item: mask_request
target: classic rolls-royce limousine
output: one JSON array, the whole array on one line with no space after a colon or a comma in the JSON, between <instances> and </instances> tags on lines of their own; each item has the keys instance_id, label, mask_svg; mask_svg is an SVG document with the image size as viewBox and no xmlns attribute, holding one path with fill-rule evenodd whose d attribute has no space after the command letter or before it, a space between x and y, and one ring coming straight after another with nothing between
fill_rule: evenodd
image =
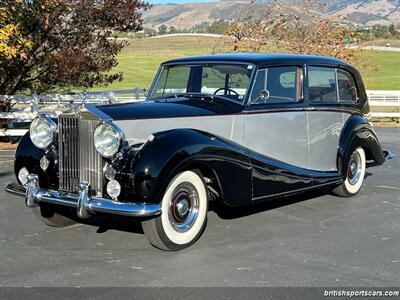
<instances>
[{"instance_id":1,"label":"classic rolls-royce limousine","mask_svg":"<svg viewBox=\"0 0 400 300\"><path fill-rule=\"evenodd\" d=\"M17 181L6 186L7 191L25 197L25 202L42 221L51 226L66 226L74 222L65 212L73 209L81 219L100 213L129 216L140 219L144 232L152 245L163 250L176 250L191 246L200 236L205 228L209 200L222 201L225 205L234 207L250 205L266 200L322 187L331 187L334 194L343 197L353 196L360 191L367 167L383 164L391 152L383 151L376 135L368 120L369 108L366 92L359 72L346 62L332 58L314 56L275 54L221 54L177 59L161 64L145 101L133 103L94 106L87 104L77 110L62 114L56 120L41 115L32 122L28 133L22 138L16 151L15 170Z\"/></svg>"}]
</instances>

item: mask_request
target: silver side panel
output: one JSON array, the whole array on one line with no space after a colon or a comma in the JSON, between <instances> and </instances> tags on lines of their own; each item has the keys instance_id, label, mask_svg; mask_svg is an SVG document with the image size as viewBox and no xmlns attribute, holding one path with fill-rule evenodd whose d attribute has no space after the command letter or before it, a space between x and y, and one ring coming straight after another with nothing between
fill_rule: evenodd
<instances>
[{"instance_id":1,"label":"silver side panel","mask_svg":"<svg viewBox=\"0 0 400 300\"><path fill-rule=\"evenodd\" d=\"M244 145L249 148L259 153L295 166L304 168L308 168L308 143L307 120L307 113L303 111L301 112L283 112L259 114L250 114L246 116Z\"/></svg>"},{"instance_id":2,"label":"silver side panel","mask_svg":"<svg viewBox=\"0 0 400 300\"><path fill-rule=\"evenodd\" d=\"M130 120L114 121L114 122L124 133L129 143L134 143L135 141L146 140L149 135L157 132L181 128L188 128L200 130L220 136L234 141L238 143L242 144L243 140L243 121L242 116L229 115L229 116L192 117L171 118L159 119Z\"/></svg>"},{"instance_id":3,"label":"silver side panel","mask_svg":"<svg viewBox=\"0 0 400 300\"><path fill-rule=\"evenodd\" d=\"M181 128L190 128L205 131L229 139L259 153L295 166L308 169L324 171L332 171L337 170L336 161L340 135L344 124L351 115L339 112L302 111L278 112L271 113L223 116L197 117L188 117L164 119L129 120L113 121L121 129L130 143L137 141L146 140L149 135L157 132Z\"/></svg>"},{"instance_id":4,"label":"silver side panel","mask_svg":"<svg viewBox=\"0 0 400 300\"><path fill-rule=\"evenodd\" d=\"M309 163L308 168L313 170L324 171L337 171L337 154L341 132L345 123L351 114L344 114L340 112L316 111L308 111L309 129Z\"/></svg>"}]
</instances>

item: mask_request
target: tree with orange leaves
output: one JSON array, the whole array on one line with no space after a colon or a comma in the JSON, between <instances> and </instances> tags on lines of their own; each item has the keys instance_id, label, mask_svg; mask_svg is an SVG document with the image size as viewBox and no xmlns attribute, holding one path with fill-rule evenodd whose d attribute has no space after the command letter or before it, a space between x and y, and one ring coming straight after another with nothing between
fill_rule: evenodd
<instances>
[{"instance_id":1,"label":"tree with orange leaves","mask_svg":"<svg viewBox=\"0 0 400 300\"><path fill-rule=\"evenodd\" d=\"M293 1L277 0L271 4L267 4L263 12L255 11L251 4L240 20L231 24L227 32L230 38L225 40L223 45L218 46L214 51L255 52L280 52L328 56L338 58L363 68L371 68L370 63L357 45L359 40L355 31L349 24L346 19L334 19L327 14L327 5L317 0L309 0ZM379 65L374 67L379 70Z\"/></svg>"},{"instance_id":2,"label":"tree with orange leaves","mask_svg":"<svg viewBox=\"0 0 400 300\"><path fill-rule=\"evenodd\" d=\"M112 38L112 31L137 31L142 29L141 13L149 7L147 3L140 0L9 0L0 2L0 94L31 93L40 93L56 90L76 88L89 88L95 85L104 85L122 79L122 73L109 73L117 64L116 56L127 43Z\"/></svg>"}]
</instances>

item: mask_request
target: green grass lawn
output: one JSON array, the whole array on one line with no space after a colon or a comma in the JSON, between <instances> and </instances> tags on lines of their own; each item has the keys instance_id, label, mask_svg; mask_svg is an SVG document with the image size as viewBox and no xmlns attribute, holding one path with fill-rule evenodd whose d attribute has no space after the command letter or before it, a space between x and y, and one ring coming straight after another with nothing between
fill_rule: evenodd
<instances>
[{"instance_id":1,"label":"green grass lawn","mask_svg":"<svg viewBox=\"0 0 400 300\"><path fill-rule=\"evenodd\" d=\"M119 64L114 70L118 72L123 72L125 78L120 82L116 82L106 87L96 87L95 90L128 89L137 87L144 88L149 88L155 74L160 64L165 61L171 59L187 56L199 55L212 53L213 44L218 43L219 38L183 36L178 37L158 38L151 38L135 40L131 40L126 48L118 55Z\"/></svg>"},{"instance_id":2,"label":"green grass lawn","mask_svg":"<svg viewBox=\"0 0 400 300\"><path fill-rule=\"evenodd\" d=\"M214 45L223 43L223 39L206 37L181 36L177 37L150 38L134 40L130 40L129 44L121 53L118 58L120 63L114 70L125 74L123 81L114 83L106 87L95 87L94 90L129 89L137 87L144 88L148 88L151 83L160 63L169 59L177 58L186 56L208 54L212 53ZM371 58L372 65L380 65L382 69L378 72L365 72L362 74L367 89L400 89L400 52L386 52L366 51L365 55Z\"/></svg>"},{"instance_id":3,"label":"green grass lawn","mask_svg":"<svg viewBox=\"0 0 400 300\"><path fill-rule=\"evenodd\" d=\"M380 65L380 71L376 72L362 72L362 76L367 89L375 90L400 90L400 52L391 52L379 51L379 52L370 50L372 51L366 51L366 55L370 57L373 65Z\"/></svg>"}]
</instances>

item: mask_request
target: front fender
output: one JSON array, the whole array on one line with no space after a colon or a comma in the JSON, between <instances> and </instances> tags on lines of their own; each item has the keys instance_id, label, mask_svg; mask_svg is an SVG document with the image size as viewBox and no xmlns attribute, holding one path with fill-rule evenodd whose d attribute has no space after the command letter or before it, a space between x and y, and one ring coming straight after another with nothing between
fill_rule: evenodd
<instances>
[{"instance_id":1,"label":"front fender","mask_svg":"<svg viewBox=\"0 0 400 300\"><path fill-rule=\"evenodd\" d=\"M158 203L162 200L163 194L171 179L178 173L186 169L196 168L200 166L209 170L215 175L224 202L229 205L234 206L250 204L252 196L250 160L243 147L231 141L195 129L175 129L154 134L154 139L147 142L137 155L133 163L133 181L135 200Z\"/></svg>"},{"instance_id":2,"label":"front fender","mask_svg":"<svg viewBox=\"0 0 400 300\"><path fill-rule=\"evenodd\" d=\"M22 137L19 143L15 153L14 171L17 176L20 169L24 167L31 173L37 174L39 177L39 185L44 188L58 188L58 157L57 153L54 149L50 149L47 153L43 150L36 147L31 141L29 131ZM40 167L40 159L45 155L50 160L50 165L45 173Z\"/></svg>"},{"instance_id":3,"label":"front fender","mask_svg":"<svg viewBox=\"0 0 400 300\"><path fill-rule=\"evenodd\" d=\"M348 119L344 127L339 141L338 160L338 168L343 174L349 161L351 155L356 148L361 146L366 153L366 159L371 162L367 166L380 165L384 163L385 159L380 143L372 127L365 118L359 115L354 115Z\"/></svg>"}]
</instances>

